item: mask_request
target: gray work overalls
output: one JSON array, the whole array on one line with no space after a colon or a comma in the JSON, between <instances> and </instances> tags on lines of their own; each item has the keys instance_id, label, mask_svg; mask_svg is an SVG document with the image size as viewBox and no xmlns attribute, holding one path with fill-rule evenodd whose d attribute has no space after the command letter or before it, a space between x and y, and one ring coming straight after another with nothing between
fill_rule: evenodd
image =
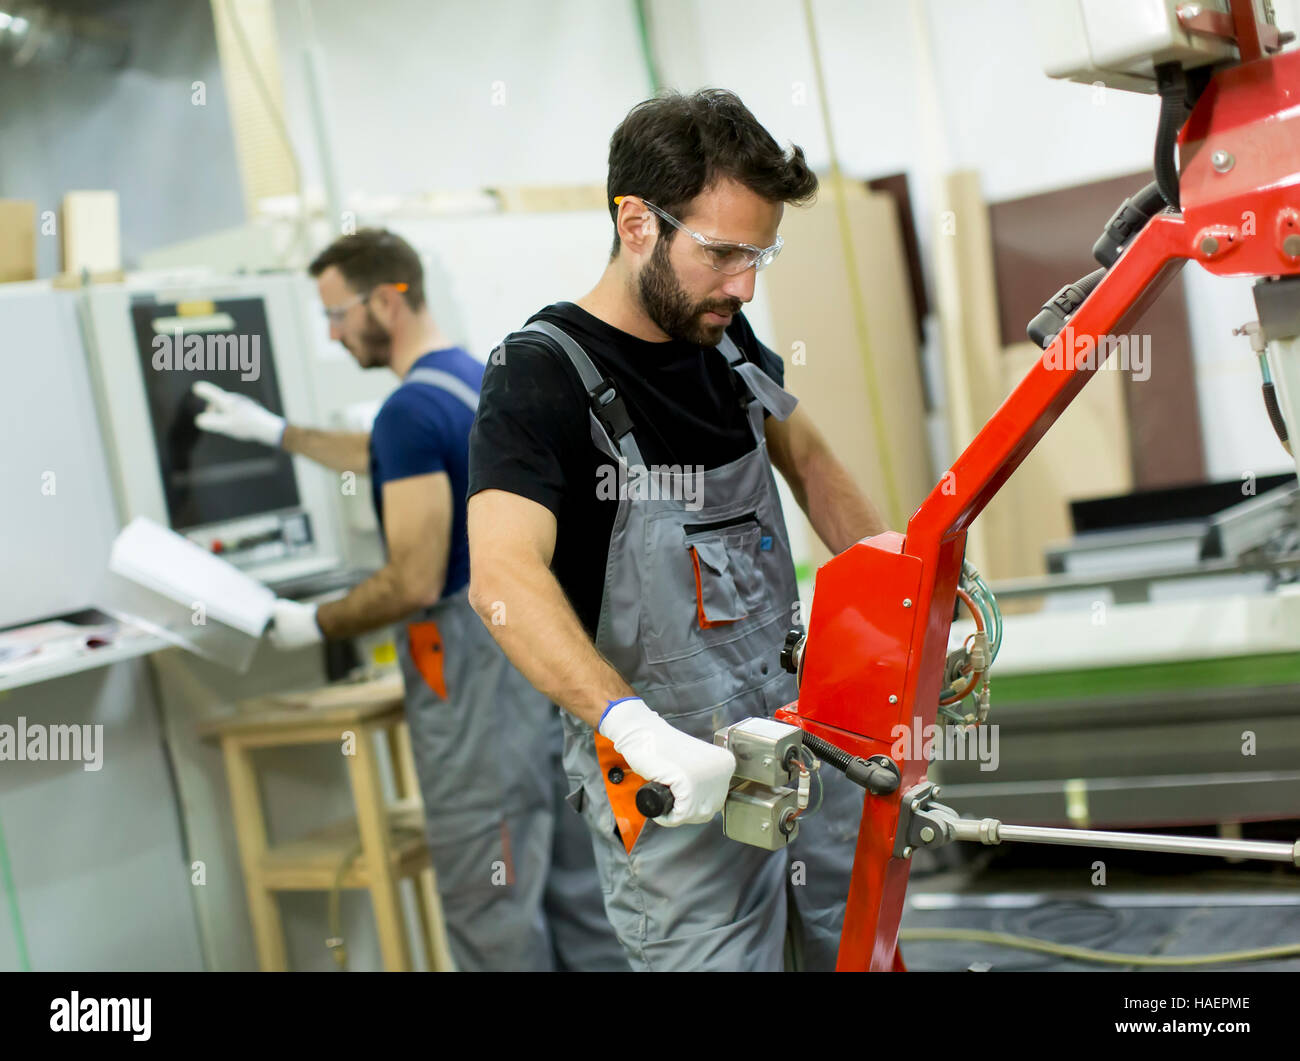
<instances>
[{"instance_id":1,"label":"gray work overalls","mask_svg":"<svg viewBox=\"0 0 1300 1061\"><path fill-rule=\"evenodd\" d=\"M755 442L753 450L722 467L706 471L695 490L626 490L620 497L610 542L595 646L648 705L678 729L710 743L716 729L750 716L768 717L797 697L796 680L779 666L779 654L799 596L784 519L765 441L763 408L785 420L796 401L725 338L719 348L737 375ZM582 811L594 838L606 911L635 968L646 970L731 970L832 969L835 965L864 793L829 768L819 770L825 793L820 812L803 820L797 840L783 851L766 851L724 838L719 815L707 824L665 828L636 814L632 800L639 782L606 739L566 712L564 764L572 790L569 801ZM550 323L535 322L524 329L547 335L565 351L592 400L591 441L613 461L645 467L629 421L615 390L572 338ZM686 496L703 502L698 511L686 508Z\"/></svg>"},{"instance_id":2,"label":"gray work overalls","mask_svg":"<svg viewBox=\"0 0 1300 1061\"><path fill-rule=\"evenodd\" d=\"M469 603L467 587L412 616L399 630L397 645L405 686L405 709L426 816L427 834L453 959L459 971L627 970L627 962L604 915L588 832L563 802L567 792L561 762L563 732L555 709L509 662ZM437 386L476 409L477 394L454 375L419 367L408 374L401 385Z\"/></svg>"}]
</instances>

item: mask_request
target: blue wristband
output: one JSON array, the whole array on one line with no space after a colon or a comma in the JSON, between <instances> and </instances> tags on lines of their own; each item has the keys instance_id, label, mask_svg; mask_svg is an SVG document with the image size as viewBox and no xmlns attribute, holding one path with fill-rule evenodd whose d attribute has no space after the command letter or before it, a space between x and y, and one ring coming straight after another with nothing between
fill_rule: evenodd
<instances>
[{"instance_id":1,"label":"blue wristband","mask_svg":"<svg viewBox=\"0 0 1300 1061\"><path fill-rule=\"evenodd\" d=\"M606 708L600 717L596 729L598 733L605 718L613 707L620 703L630 700L640 699L636 696L628 696L613 701L609 701Z\"/></svg>"}]
</instances>

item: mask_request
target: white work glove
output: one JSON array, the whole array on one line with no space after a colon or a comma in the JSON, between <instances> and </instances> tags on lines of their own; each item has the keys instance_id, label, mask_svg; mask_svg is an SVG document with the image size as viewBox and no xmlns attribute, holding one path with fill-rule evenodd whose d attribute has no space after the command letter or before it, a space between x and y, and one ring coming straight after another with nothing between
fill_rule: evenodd
<instances>
[{"instance_id":1,"label":"white work glove","mask_svg":"<svg viewBox=\"0 0 1300 1061\"><path fill-rule=\"evenodd\" d=\"M272 620L268 630L268 637L274 647L280 650L292 650L322 641L324 636L316 620L317 604L305 604L278 597L272 607Z\"/></svg>"},{"instance_id":2,"label":"white work glove","mask_svg":"<svg viewBox=\"0 0 1300 1061\"><path fill-rule=\"evenodd\" d=\"M647 781L656 781L669 787L675 800L669 815L654 819L660 825L671 827L709 822L724 805L735 768L735 759L731 751L692 737L671 726L638 697L615 702L599 723L599 732L613 742L616 751L623 756L629 767Z\"/></svg>"},{"instance_id":3,"label":"white work glove","mask_svg":"<svg viewBox=\"0 0 1300 1061\"><path fill-rule=\"evenodd\" d=\"M284 418L271 412L257 402L246 396L226 391L207 381L198 381L192 387L192 392L209 404L195 419L196 426L204 430L225 435L238 440L257 442L272 447L280 446L286 423Z\"/></svg>"}]
</instances>

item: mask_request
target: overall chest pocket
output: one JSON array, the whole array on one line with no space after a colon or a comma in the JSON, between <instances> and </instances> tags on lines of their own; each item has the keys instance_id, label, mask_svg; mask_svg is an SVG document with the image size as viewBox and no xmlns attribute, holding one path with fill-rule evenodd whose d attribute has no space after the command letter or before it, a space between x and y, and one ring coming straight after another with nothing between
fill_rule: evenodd
<instances>
[{"instance_id":1,"label":"overall chest pocket","mask_svg":"<svg viewBox=\"0 0 1300 1061\"><path fill-rule=\"evenodd\" d=\"M700 629L709 629L743 620L754 610L762 607L762 585L758 553L763 543L761 529L754 514L749 514L713 525L684 524L685 545L690 557L694 579L697 622Z\"/></svg>"},{"instance_id":2,"label":"overall chest pocket","mask_svg":"<svg viewBox=\"0 0 1300 1061\"><path fill-rule=\"evenodd\" d=\"M653 581L644 587L644 649L650 663L678 659L740 638L769 619L781 602L774 600L773 587L765 572L775 558L773 536L762 526L755 511L706 523L682 523L676 520L663 520L651 533L652 547L663 562Z\"/></svg>"}]
</instances>

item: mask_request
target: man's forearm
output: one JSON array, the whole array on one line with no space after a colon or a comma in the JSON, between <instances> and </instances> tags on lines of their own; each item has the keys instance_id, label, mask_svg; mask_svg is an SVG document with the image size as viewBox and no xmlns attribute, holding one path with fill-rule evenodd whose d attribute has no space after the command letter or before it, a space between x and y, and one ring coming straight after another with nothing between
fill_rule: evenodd
<instances>
[{"instance_id":1,"label":"man's forearm","mask_svg":"<svg viewBox=\"0 0 1300 1061\"><path fill-rule=\"evenodd\" d=\"M289 423L285 429L281 444L286 451L305 456L329 468L340 471L351 471L361 474L367 473L369 468L369 434L364 432L348 432L299 427Z\"/></svg>"},{"instance_id":2,"label":"man's forearm","mask_svg":"<svg viewBox=\"0 0 1300 1061\"><path fill-rule=\"evenodd\" d=\"M792 489L818 535L833 554L838 554L865 537L873 536L889 529L879 511L871 501L856 485L846 469L828 449L821 449L807 456L801 467L801 488Z\"/></svg>"},{"instance_id":3,"label":"man's forearm","mask_svg":"<svg viewBox=\"0 0 1300 1061\"><path fill-rule=\"evenodd\" d=\"M327 638L346 638L369 632L404 619L418 608L428 604L429 600L415 600L403 587L403 580L395 567L389 564L355 587L342 599L321 604L317 610L317 623Z\"/></svg>"},{"instance_id":4,"label":"man's forearm","mask_svg":"<svg viewBox=\"0 0 1300 1061\"><path fill-rule=\"evenodd\" d=\"M545 566L528 564L472 576L470 599L480 617L513 664L541 693L594 728L610 701L636 694L594 646L553 574Z\"/></svg>"}]
</instances>

